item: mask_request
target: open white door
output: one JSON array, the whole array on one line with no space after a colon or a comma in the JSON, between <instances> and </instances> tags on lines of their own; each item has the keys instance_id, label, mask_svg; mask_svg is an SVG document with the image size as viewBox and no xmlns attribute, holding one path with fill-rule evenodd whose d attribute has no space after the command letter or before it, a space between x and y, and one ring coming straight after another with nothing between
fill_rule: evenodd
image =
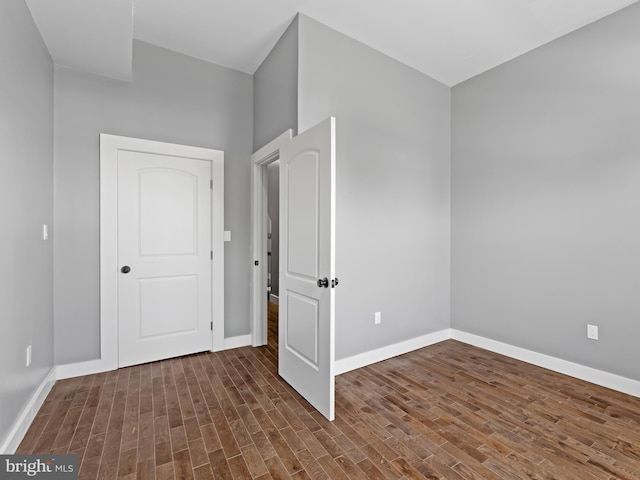
<instances>
[{"instance_id":1,"label":"open white door","mask_svg":"<svg viewBox=\"0 0 640 480\"><path fill-rule=\"evenodd\" d=\"M335 352L334 327L335 320L334 310L335 262L334 258L335 230L335 119L331 117L316 126L284 143L280 151L280 253L279 374L322 414L330 420L334 420L334 356Z\"/></svg>"}]
</instances>

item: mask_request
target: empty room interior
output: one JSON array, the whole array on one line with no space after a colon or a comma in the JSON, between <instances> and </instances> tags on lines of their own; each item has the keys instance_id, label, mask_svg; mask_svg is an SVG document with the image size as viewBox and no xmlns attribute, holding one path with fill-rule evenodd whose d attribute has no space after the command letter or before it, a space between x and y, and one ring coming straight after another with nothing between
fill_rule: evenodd
<instances>
[{"instance_id":1,"label":"empty room interior","mask_svg":"<svg viewBox=\"0 0 640 480\"><path fill-rule=\"evenodd\" d=\"M476 479L481 478L640 479L640 2L628 0L549 0L421 2L294 2L104 1L3 0L0 4L0 209L4 218L0 243L0 454L76 455L80 478L383 478ZM167 249L166 258L181 258L184 243L198 247L201 276L174 269L164 281L141 278L142 264ZM125 261L125 232L137 232L131 248L141 261ZM150 176L127 177L125 163L144 166ZM187 317L195 319L191 337L175 326ZM179 208L167 190L184 192ZM126 348L125 335L140 336Z\"/></svg>"}]
</instances>

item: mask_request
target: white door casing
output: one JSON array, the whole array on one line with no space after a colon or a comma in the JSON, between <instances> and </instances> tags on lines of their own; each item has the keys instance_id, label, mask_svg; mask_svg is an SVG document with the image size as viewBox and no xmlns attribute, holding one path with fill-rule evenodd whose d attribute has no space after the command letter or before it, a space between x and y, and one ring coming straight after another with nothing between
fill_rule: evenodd
<instances>
[{"instance_id":1,"label":"white door casing","mask_svg":"<svg viewBox=\"0 0 640 480\"><path fill-rule=\"evenodd\" d=\"M120 366L206 350L221 350L224 344L224 153L220 151L110 135L101 134L101 367L106 370ZM124 275L120 270L126 263L132 270ZM178 319L191 321L190 326L178 325ZM199 224L202 228L196 234L193 229ZM131 242L131 250L124 246L125 241ZM143 224L130 227L141 218ZM191 208L193 215L182 215Z\"/></svg>"},{"instance_id":2,"label":"white door casing","mask_svg":"<svg viewBox=\"0 0 640 480\"><path fill-rule=\"evenodd\" d=\"M335 119L331 117L314 127L282 144L280 152L280 271L279 332L279 374L323 415L330 420L334 419L335 385L334 381L335 329L334 297L335 259Z\"/></svg>"},{"instance_id":3,"label":"white door casing","mask_svg":"<svg viewBox=\"0 0 640 480\"><path fill-rule=\"evenodd\" d=\"M253 261L251 268L251 298L250 309L252 346L259 346L267 344L267 229L267 165L279 159L281 146L292 138L293 132L289 129L271 142L254 153L251 157L252 164L251 179L252 196L251 205L252 210L251 249L251 257Z\"/></svg>"}]
</instances>

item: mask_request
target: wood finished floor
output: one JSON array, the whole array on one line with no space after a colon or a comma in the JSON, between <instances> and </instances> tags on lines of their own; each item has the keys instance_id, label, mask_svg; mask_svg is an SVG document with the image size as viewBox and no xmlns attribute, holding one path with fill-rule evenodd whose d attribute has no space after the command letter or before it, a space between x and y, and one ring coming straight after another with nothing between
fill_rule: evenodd
<instances>
[{"instance_id":1,"label":"wood finished floor","mask_svg":"<svg viewBox=\"0 0 640 480\"><path fill-rule=\"evenodd\" d=\"M336 420L330 424L277 376L275 346L241 348L218 353L204 353L57 382L16 453L78 453L81 479L149 478L244 479L566 479L571 480L640 479L640 400L451 340L342 375L336 378Z\"/></svg>"}]
</instances>

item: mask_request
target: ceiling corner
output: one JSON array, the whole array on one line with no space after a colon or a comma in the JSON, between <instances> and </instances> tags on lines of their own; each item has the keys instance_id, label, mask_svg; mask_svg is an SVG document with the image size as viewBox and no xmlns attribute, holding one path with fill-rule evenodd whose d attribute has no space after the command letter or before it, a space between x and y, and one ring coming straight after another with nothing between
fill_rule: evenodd
<instances>
[{"instance_id":1,"label":"ceiling corner","mask_svg":"<svg viewBox=\"0 0 640 480\"><path fill-rule=\"evenodd\" d=\"M131 82L132 76L133 5L132 0L93 0L89 2L85 0L25 0L37 27L55 63L59 65L85 71L99 75Z\"/></svg>"}]
</instances>

